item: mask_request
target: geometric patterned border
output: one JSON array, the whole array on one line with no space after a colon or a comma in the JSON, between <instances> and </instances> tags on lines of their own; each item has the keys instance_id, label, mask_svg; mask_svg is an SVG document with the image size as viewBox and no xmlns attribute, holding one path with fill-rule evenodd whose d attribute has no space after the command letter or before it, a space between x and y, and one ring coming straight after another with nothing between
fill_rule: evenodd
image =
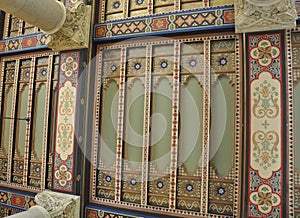
<instances>
[{"instance_id":1,"label":"geometric patterned border","mask_svg":"<svg viewBox=\"0 0 300 218\"><path fill-rule=\"evenodd\" d=\"M293 107L294 102L293 95L293 82L292 53L292 48L291 31L287 29L286 34L286 42L287 54L286 52L287 58L287 72L286 70L287 78L287 102L288 120L288 131L287 135L288 139L288 167L285 169L288 169L288 173L286 175L288 178L288 191L288 205L289 217L293 217L294 215L294 195L295 191L294 186L294 174L295 170L294 165L294 152L295 148L294 141L294 123L293 118L294 120Z\"/></svg>"},{"instance_id":2,"label":"geometric patterned border","mask_svg":"<svg viewBox=\"0 0 300 218\"><path fill-rule=\"evenodd\" d=\"M285 119L285 107L283 102L285 86L285 66L284 31L277 32L246 34L247 85L247 100L248 104L247 115L247 159L246 197L247 207L247 217L282 217L286 212L283 197L285 193L283 179L286 173L283 167L285 151L283 150L285 146L285 129L283 128Z\"/></svg>"},{"instance_id":3,"label":"geometric patterned border","mask_svg":"<svg viewBox=\"0 0 300 218\"><path fill-rule=\"evenodd\" d=\"M30 50L42 49L47 48L46 43L47 39L47 35L41 32L30 35L16 37L4 39L5 40L0 40L0 55L3 54L19 52L22 52Z\"/></svg>"},{"instance_id":4,"label":"geometric patterned border","mask_svg":"<svg viewBox=\"0 0 300 218\"><path fill-rule=\"evenodd\" d=\"M153 216L138 214L134 212L133 213L116 210L112 210L105 208L96 208L87 206L86 208L85 206L85 213L84 217L87 218L103 218L101 217L110 218L156 218L159 216Z\"/></svg>"},{"instance_id":5,"label":"geometric patterned border","mask_svg":"<svg viewBox=\"0 0 300 218\"><path fill-rule=\"evenodd\" d=\"M57 190L67 192L73 192L73 185L76 180L74 176L74 154L75 148L74 148L76 139L75 138L75 120L77 92L77 86L79 69L80 61L80 52L66 52L60 54L60 72L59 76L58 99L57 113L56 122L56 139L54 157L53 190Z\"/></svg>"},{"instance_id":6,"label":"geometric patterned border","mask_svg":"<svg viewBox=\"0 0 300 218\"><path fill-rule=\"evenodd\" d=\"M193 10L182 12L174 12L161 15L148 16L136 18L130 18L123 20L112 21L96 24L94 27L94 41L105 41L120 38L132 37L146 35L154 35L181 32L187 32L203 30L226 28L234 27L234 13L233 6L226 6L222 7Z\"/></svg>"},{"instance_id":7,"label":"geometric patterned border","mask_svg":"<svg viewBox=\"0 0 300 218\"><path fill-rule=\"evenodd\" d=\"M15 193L11 191L3 190L1 188L0 193L0 206L9 207L15 208L21 210L26 210L32 206L33 206L36 204L34 200L34 195L36 194Z\"/></svg>"}]
</instances>

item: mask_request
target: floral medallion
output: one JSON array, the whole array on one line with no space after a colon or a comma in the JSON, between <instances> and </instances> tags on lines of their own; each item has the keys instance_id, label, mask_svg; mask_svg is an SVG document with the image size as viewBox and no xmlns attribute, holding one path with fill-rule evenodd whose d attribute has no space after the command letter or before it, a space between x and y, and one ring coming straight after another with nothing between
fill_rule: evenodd
<instances>
[{"instance_id":1,"label":"floral medallion","mask_svg":"<svg viewBox=\"0 0 300 218\"><path fill-rule=\"evenodd\" d=\"M263 185L260 185L257 191L251 193L250 198L251 203L252 203L257 207L258 211L264 214L267 214L271 212L273 208L278 206L281 202L280 196L276 193L273 193L272 188L272 187L266 184L261 184Z\"/></svg>"},{"instance_id":2,"label":"floral medallion","mask_svg":"<svg viewBox=\"0 0 300 218\"><path fill-rule=\"evenodd\" d=\"M250 52L251 57L259 62L260 65L265 67L270 65L274 59L278 58L280 54L280 52L279 48L273 45L272 45L270 41L266 39L262 39L262 40L258 42L258 46L252 49Z\"/></svg>"}]
</instances>

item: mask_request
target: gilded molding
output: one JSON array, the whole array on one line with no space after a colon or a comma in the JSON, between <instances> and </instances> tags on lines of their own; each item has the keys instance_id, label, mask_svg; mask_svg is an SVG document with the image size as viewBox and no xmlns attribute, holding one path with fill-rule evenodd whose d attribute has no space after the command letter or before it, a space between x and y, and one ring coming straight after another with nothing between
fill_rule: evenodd
<instances>
[{"instance_id":1,"label":"gilded molding","mask_svg":"<svg viewBox=\"0 0 300 218\"><path fill-rule=\"evenodd\" d=\"M235 33L241 33L250 32L263 31L279 29L292 29L296 27L297 11L296 13L295 4L293 0L235 0Z\"/></svg>"},{"instance_id":2,"label":"gilded molding","mask_svg":"<svg viewBox=\"0 0 300 218\"><path fill-rule=\"evenodd\" d=\"M53 34L49 34L49 39L46 44L50 48L55 51L69 50L87 48L89 40L90 24L91 6L86 5L82 2L80 2L73 8L66 8L66 18L61 28Z\"/></svg>"},{"instance_id":3,"label":"gilded molding","mask_svg":"<svg viewBox=\"0 0 300 218\"><path fill-rule=\"evenodd\" d=\"M38 193L35 197L35 202L40 206L47 210L51 217L57 218L60 217L79 218L80 216L80 198L81 197L72 195L55 192L47 191L42 191L44 192Z\"/></svg>"}]
</instances>

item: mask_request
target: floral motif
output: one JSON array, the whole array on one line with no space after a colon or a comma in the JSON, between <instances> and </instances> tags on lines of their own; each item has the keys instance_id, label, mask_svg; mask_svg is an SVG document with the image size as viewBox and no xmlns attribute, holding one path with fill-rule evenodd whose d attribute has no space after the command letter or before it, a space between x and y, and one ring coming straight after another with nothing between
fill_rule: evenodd
<instances>
[{"instance_id":1,"label":"floral motif","mask_svg":"<svg viewBox=\"0 0 300 218\"><path fill-rule=\"evenodd\" d=\"M156 188L162 189L164 187L164 183L162 181L158 181L160 182L157 182L156 186L158 187Z\"/></svg>"},{"instance_id":2,"label":"floral motif","mask_svg":"<svg viewBox=\"0 0 300 218\"><path fill-rule=\"evenodd\" d=\"M265 116L269 118L275 118L279 113L279 106L278 102L279 100L278 98L279 94L276 87L271 85L267 80L264 80L259 86L255 88L255 92L253 94L254 98L253 99L254 103L253 104L253 113L255 117L259 119L265 117Z\"/></svg>"},{"instance_id":3,"label":"floral motif","mask_svg":"<svg viewBox=\"0 0 300 218\"><path fill-rule=\"evenodd\" d=\"M46 70L42 70L41 73L42 76L46 76L47 72Z\"/></svg>"},{"instance_id":4,"label":"floral motif","mask_svg":"<svg viewBox=\"0 0 300 218\"><path fill-rule=\"evenodd\" d=\"M29 78L28 77L30 76L30 72L28 70L25 74L25 77Z\"/></svg>"},{"instance_id":5,"label":"floral motif","mask_svg":"<svg viewBox=\"0 0 300 218\"><path fill-rule=\"evenodd\" d=\"M133 186L135 186L137 183L136 179L132 178L130 181L130 184Z\"/></svg>"},{"instance_id":6,"label":"floral motif","mask_svg":"<svg viewBox=\"0 0 300 218\"><path fill-rule=\"evenodd\" d=\"M68 56L70 57L67 57L65 63L62 64L61 68L62 70L65 74L65 76L69 77L73 75L74 71L76 71L78 68L78 64L74 59L72 56Z\"/></svg>"},{"instance_id":7,"label":"floral motif","mask_svg":"<svg viewBox=\"0 0 300 218\"><path fill-rule=\"evenodd\" d=\"M136 4L138 5L142 5L144 1L145 0L136 0Z\"/></svg>"},{"instance_id":8,"label":"floral motif","mask_svg":"<svg viewBox=\"0 0 300 218\"><path fill-rule=\"evenodd\" d=\"M15 78L14 77L14 74L13 73L10 75L11 79Z\"/></svg>"},{"instance_id":9,"label":"floral motif","mask_svg":"<svg viewBox=\"0 0 300 218\"><path fill-rule=\"evenodd\" d=\"M186 187L186 191L191 192L195 189L194 188L192 184L187 184Z\"/></svg>"},{"instance_id":10,"label":"floral motif","mask_svg":"<svg viewBox=\"0 0 300 218\"><path fill-rule=\"evenodd\" d=\"M264 214L267 214L271 212L273 208L278 206L280 203L281 202L280 197L277 193L273 193L271 186L270 186L266 184L261 184L256 192L252 192L250 196L250 201L257 207L258 211Z\"/></svg>"},{"instance_id":11,"label":"floral motif","mask_svg":"<svg viewBox=\"0 0 300 218\"><path fill-rule=\"evenodd\" d=\"M226 189L222 187L219 187L217 190L217 194L221 196L225 194L226 193Z\"/></svg>"},{"instance_id":12,"label":"floral motif","mask_svg":"<svg viewBox=\"0 0 300 218\"><path fill-rule=\"evenodd\" d=\"M161 68L163 68L164 69L168 67L168 62L165 60L163 60L163 62L162 60L160 64Z\"/></svg>"},{"instance_id":13,"label":"floral motif","mask_svg":"<svg viewBox=\"0 0 300 218\"><path fill-rule=\"evenodd\" d=\"M40 172L40 167L36 167L35 170L35 171L38 175Z\"/></svg>"},{"instance_id":14,"label":"floral motif","mask_svg":"<svg viewBox=\"0 0 300 218\"><path fill-rule=\"evenodd\" d=\"M115 72L117 70L117 66L113 64L112 66L111 64L111 68L110 68L112 72Z\"/></svg>"},{"instance_id":15,"label":"floral motif","mask_svg":"<svg viewBox=\"0 0 300 218\"><path fill-rule=\"evenodd\" d=\"M254 48L250 51L250 54L252 58L258 60L259 64L262 66L269 66L272 62L272 60L277 58L280 54L280 51L278 47L272 45L270 41L266 39L263 39L258 42L258 46Z\"/></svg>"},{"instance_id":16,"label":"floral motif","mask_svg":"<svg viewBox=\"0 0 300 218\"><path fill-rule=\"evenodd\" d=\"M113 8L116 9L118 9L120 6L120 2L119 1L115 1L113 4Z\"/></svg>"},{"instance_id":17,"label":"floral motif","mask_svg":"<svg viewBox=\"0 0 300 218\"><path fill-rule=\"evenodd\" d=\"M191 67L195 67L197 65L197 61L193 59L191 60L190 60L189 64Z\"/></svg>"},{"instance_id":18,"label":"floral motif","mask_svg":"<svg viewBox=\"0 0 300 218\"><path fill-rule=\"evenodd\" d=\"M140 63L136 63L134 66L135 70L140 70L141 68L141 64Z\"/></svg>"},{"instance_id":19,"label":"floral motif","mask_svg":"<svg viewBox=\"0 0 300 218\"><path fill-rule=\"evenodd\" d=\"M225 57L221 57L219 60L219 64L222 66L225 66L228 62L228 61Z\"/></svg>"},{"instance_id":20,"label":"floral motif","mask_svg":"<svg viewBox=\"0 0 300 218\"><path fill-rule=\"evenodd\" d=\"M271 176L272 172L269 168L276 164L279 164L277 160L279 156L278 152L279 152L278 148L279 144L279 136L277 132L273 131L264 132L264 131L259 130L254 133L252 137L253 147L253 156L254 160L264 172L265 173L269 176Z\"/></svg>"},{"instance_id":21,"label":"floral motif","mask_svg":"<svg viewBox=\"0 0 300 218\"><path fill-rule=\"evenodd\" d=\"M19 170L23 170L23 164L22 163L18 165Z\"/></svg>"},{"instance_id":22,"label":"floral motif","mask_svg":"<svg viewBox=\"0 0 300 218\"><path fill-rule=\"evenodd\" d=\"M72 177L72 175L68 170L67 166L65 165L61 165L57 171L55 173L55 177L58 181L61 186L65 186L67 183L67 182L71 181Z\"/></svg>"},{"instance_id":23,"label":"floral motif","mask_svg":"<svg viewBox=\"0 0 300 218\"><path fill-rule=\"evenodd\" d=\"M109 183L113 180L112 179L111 176L107 175L105 178L105 181Z\"/></svg>"}]
</instances>

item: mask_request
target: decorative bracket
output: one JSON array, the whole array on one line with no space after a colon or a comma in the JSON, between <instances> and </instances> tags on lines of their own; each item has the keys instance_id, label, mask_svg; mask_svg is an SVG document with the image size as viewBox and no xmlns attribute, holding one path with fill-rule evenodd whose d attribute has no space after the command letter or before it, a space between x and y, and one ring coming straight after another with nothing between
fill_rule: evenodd
<instances>
[{"instance_id":1,"label":"decorative bracket","mask_svg":"<svg viewBox=\"0 0 300 218\"><path fill-rule=\"evenodd\" d=\"M55 33L49 34L50 38L46 45L50 48L55 51L60 51L86 48L88 47L89 39L90 28L91 16L90 18L91 12L91 6L86 5L82 2L80 2L73 8L66 8L66 18L61 28L57 31Z\"/></svg>"},{"instance_id":2,"label":"decorative bracket","mask_svg":"<svg viewBox=\"0 0 300 218\"><path fill-rule=\"evenodd\" d=\"M296 27L297 14L295 6L294 0L235 0L235 15L236 33L240 33L251 32L272 30L279 29L292 29Z\"/></svg>"},{"instance_id":3,"label":"decorative bracket","mask_svg":"<svg viewBox=\"0 0 300 218\"><path fill-rule=\"evenodd\" d=\"M44 191L40 193L38 193L35 197L35 202L40 206L47 210L51 217L56 218L68 217L69 218L79 218L80 216L80 198L81 197L72 195L54 192L48 191Z\"/></svg>"}]
</instances>

